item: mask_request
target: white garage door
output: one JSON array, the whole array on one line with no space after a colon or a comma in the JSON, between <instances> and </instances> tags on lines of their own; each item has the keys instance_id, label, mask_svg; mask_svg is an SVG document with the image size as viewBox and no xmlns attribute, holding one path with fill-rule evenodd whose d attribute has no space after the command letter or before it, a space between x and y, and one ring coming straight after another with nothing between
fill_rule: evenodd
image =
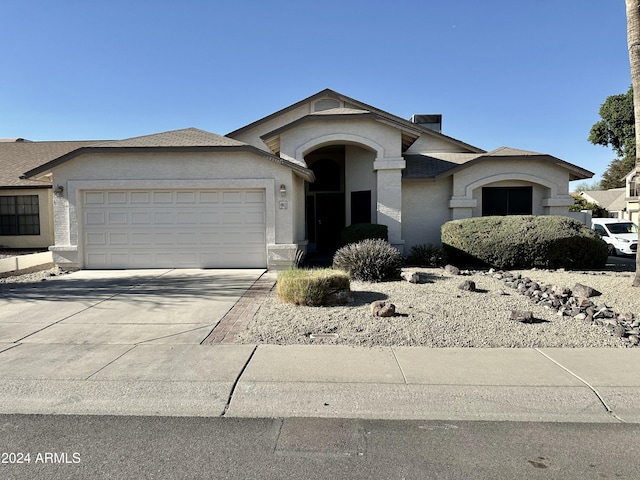
<instances>
[{"instance_id":1,"label":"white garage door","mask_svg":"<svg viewBox=\"0 0 640 480\"><path fill-rule=\"evenodd\" d=\"M266 266L265 191L261 189L228 190L130 190L84 191L82 207L85 267L97 269L106 268L261 268Z\"/></svg>"}]
</instances>

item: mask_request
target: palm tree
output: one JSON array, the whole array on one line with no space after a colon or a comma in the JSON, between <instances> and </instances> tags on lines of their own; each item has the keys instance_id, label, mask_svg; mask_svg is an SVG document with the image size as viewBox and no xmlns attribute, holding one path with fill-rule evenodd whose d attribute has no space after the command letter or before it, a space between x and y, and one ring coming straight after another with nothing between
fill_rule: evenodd
<instances>
[{"instance_id":1,"label":"palm tree","mask_svg":"<svg viewBox=\"0 0 640 480\"><path fill-rule=\"evenodd\" d=\"M626 4L627 30L628 49L630 62L631 76L634 93L634 108L636 136L636 145L640 145L640 0L625 0ZM640 287L640 253L636 253L636 271L632 286L636 287ZM640 174L640 147L636 151L636 174Z\"/></svg>"}]
</instances>

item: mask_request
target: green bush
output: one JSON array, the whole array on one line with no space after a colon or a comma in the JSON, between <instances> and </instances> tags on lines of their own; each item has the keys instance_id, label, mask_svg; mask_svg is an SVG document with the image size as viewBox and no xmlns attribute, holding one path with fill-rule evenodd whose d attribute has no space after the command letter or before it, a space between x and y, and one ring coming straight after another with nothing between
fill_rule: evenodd
<instances>
[{"instance_id":1,"label":"green bush","mask_svg":"<svg viewBox=\"0 0 640 480\"><path fill-rule=\"evenodd\" d=\"M279 272L276 285L277 296L280 301L297 305L316 306L323 305L329 295L339 290L350 290L350 282L349 275L345 272L329 269L292 269Z\"/></svg>"},{"instance_id":2,"label":"green bush","mask_svg":"<svg viewBox=\"0 0 640 480\"><path fill-rule=\"evenodd\" d=\"M503 269L510 268L562 268L577 269L602 268L607 262L607 246L596 233L577 220L562 216L497 216L464 219L447 222L441 227L441 239L452 263L463 265L476 265L491 266Z\"/></svg>"},{"instance_id":3,"label":"green bush","mask_svg":"<svg viewBox=\"0 0 640 480\"><path fill-rule=\"evenodd\" d=\"M333 267L348 272L352 279L363 281L374 282L398 277L403 263L403 258L399 251L383 239L367 239L359 242L348 244L337 251L333 258Z\"/></svg>"},{"instance_id":4,"label":"green bush","mask_svg":"<svg viewBox=\"0 0 640 480\"><path fill-rule=\"evenodd\" d=\"M412 246L406 260L406 264L414 266L433 267L444 266L448 261L448 256L445 250L441 247L429 244L421 244Z\"/></svg>"},{"instance_id":5,"label":"green bush","mask_svg":"<svg viewBox=\"0 0 640 480\"><path fill-rule=\"evenodd\" d=\"M380 239L388 241L388 228L386 225L374 224L353 224L343 229L341 234L342 246L347 245L351 243L355 243L367 239Z\"/></svg>"}]
</instances>

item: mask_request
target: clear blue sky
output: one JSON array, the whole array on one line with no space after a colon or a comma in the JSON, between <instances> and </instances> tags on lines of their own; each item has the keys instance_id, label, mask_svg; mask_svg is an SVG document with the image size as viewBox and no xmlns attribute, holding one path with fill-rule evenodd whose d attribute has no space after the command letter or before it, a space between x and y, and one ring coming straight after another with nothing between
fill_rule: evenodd
<instances>
[{"instance_id":1,"label":"clear blue sky","mask_svg":"<svg viewBox=\"0 0 640 480\"><path fill-rule=\"evenodd\" d=\"M611 150L587 143L590 127L599 120L598 109L607 96L626 92L631 82L627 55L625 10L623 0L408 0L401 2L386 0L231 0L3 0L0 33L4 65L0 79L0 138L23 137L33 140L118 139L189 127L225 134L328 87L406 119L415 113L443 113L443 133L490 151L502 145L548 153L593 171L597 180L615 155Z\"/></svg>"}]
</instances>

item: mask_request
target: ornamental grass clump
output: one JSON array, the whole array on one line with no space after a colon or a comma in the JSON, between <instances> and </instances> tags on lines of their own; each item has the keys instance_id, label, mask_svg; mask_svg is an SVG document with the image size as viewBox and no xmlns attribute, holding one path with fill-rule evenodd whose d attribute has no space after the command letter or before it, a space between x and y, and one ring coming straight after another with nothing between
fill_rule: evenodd
<instances>
[{"instance_id":1,"label":"ornamental grass clump","mask_svg":"<svg viewBox=\"0 0 640 480\"><path fill-rule=\"evenodd\" d=\"M339 291L350 291L350 280L348 274L342 271L330 269L292 269L279 272L276 285L277 297L281 302L290 303L297 305L312 306L320 306L325 304L330 296Z\"/></svg>"},{"instance_id":2,"label":"ornamental grass clump","mask_svg":"<svg viewBox=\"0 0 640 480\"><path fill-rule=\"evenodd\" d=\"M368 239L359 242L350 244L343 247L336 252L333 259L333 268L347 271L352 279L369 282L376 282L391 279L398 278L403 264L403 257L397 249L384 240L378 239Z\"/></svg>"}]
</instances>

